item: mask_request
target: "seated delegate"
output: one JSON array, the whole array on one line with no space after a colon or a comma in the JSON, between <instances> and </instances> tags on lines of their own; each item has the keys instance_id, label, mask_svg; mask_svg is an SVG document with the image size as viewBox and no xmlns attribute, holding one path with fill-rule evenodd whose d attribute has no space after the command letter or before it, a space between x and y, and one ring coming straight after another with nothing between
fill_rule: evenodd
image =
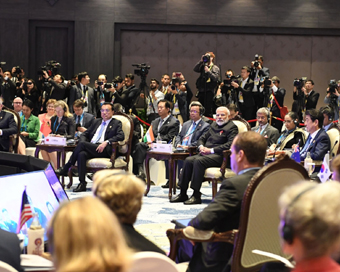
<instances>
[{"instance_id":1,"label":"seated delegate","mask_svg":"<svg viewBox=\"0 0 340 272\"><path fill-rule=\"evenodd\" d=\"M9 136L17 133L18 129L17 130L17 125L14 119L14 115L11 113L6 112L2 110L3 106L3 101L1 97L0 98L0 151L9 151L10 141L10 140Z\"/></svg>"}]
</instances>

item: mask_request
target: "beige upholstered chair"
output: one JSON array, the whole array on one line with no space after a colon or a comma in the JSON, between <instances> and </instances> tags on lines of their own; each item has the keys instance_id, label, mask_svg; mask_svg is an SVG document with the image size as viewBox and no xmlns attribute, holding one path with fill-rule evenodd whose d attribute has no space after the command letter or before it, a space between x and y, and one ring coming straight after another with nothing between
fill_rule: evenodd
<instances>
[{"instance_id":1,"label":"beige upholstered chair","mask_svg":"<svg viewBox=\"0 0 340 272\"><path fill-rule=\"evenodd\" d=\"M13 114L15 122L16 122L17 126L17 133L10 136L10 140L9 151L11 153L18 153L18 145L19 141L18 140L20 133L20 129L21 123L19 114L13 110L3 106L3 111Z\"/></svg>"},{"instance_id":2,"label":"beige upholstered chair","mask_svg":"<svg viewBox=\"0 0 340 272\"><path fill-rule=\"evenodd\" d=\"M17 270L10 265L4 262L0 261L0 272L17 272Z\"/></svg>"},{"instance_id":3,"label":"beige upholstered chair","mask_svg":"<svg viewBox=\"0 0 340 272\"><path fill-rule=\"evenodd\" d=\"M181 239L188 239L197 242L211 241L222 242L226 242L234 244L232 263L232 272L246 272L259 271L259 268L265 263L274 260L267 257L252 253L252 250L257 249L273 253L288 258L289 256L284 255L281 250L278 228L279 224L279 216L278 199L284 188L300 181L308 179L308 175L305 169L287 156L285 156L264 167L257 172L250 182L243 197L239 229L230 231L223 233L214 233L211 231L198 231L188 227L185 229L171 229L167 230L167 235L170 241L170 252L169 257L174 260L176 256L176 251L178 246L177 242Z\"/></svg>"},{"instance_id":4,"label":"beige upholstered chair","mask_svg":"<svg viewBox=\"0 0 340 272\"><path fill-rule=\"evenodd\" d=\"M229 150L223 152L224 159L221 167L213 167L206 169L205 174L205 180L207 181L211 181L212 183L212 194L213 198L214 198L217 192L217 185L218 181L224 178L228 178L233 176L237 174L232 171L232 170L227 168L228 160L229 160L230 152ZM250 131L250 126L248 122L239 116L237 115L231 120L238 128L238 133L247 132L245 131Z\"/></svg>"},{"instance_id":5,"label":"beige upholstered chair","mask_svg":"<svg viewBox=\"0 0 340 272\"><path fill-rule=\"evenodd\" d=\"M330 139L331 145L330 145L332 150L331 151L329 159L331 159L335 157L340 151L339 147L340 139L340 131L338 127L336 126L334 126L334 127L330 129L326 132Z\"/></svg>"},{"instance_id":6,"label":"beige upholstered chair","mask_svg":"<svg viewBox=\"0 0 340 272\"><path fill-rule=\"evenodd\" d=\"M129 270L129 272L160 272L158 271L167 272L179 272L179 271L176 266L176 263L167 257L162 254L155 252L150 252L146 251L144 252L140 252L134 253L132 260L132 266Z\"/></svg>"}]
</instances>

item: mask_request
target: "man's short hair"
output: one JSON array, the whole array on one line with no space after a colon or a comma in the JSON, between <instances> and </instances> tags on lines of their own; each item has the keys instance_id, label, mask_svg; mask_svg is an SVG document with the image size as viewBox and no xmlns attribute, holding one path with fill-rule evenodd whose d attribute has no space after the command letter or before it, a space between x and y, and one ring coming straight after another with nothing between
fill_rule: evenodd
<instances>
[{"instance_id":1,"label":"man's short hair","mask_svg":"<svg viewBox=\"0 0 340 272\"><path fill-rule=\"evenodd\" d=\"M155 78L151 78L150 83L153 81L155 81L159 86L159 81Z\"/></svg>"},{"instance_id":2,"label":"man's short hair","mask_svg":"<svg viewBox=\"0 0 340 272\"><path fill-rule=\"evenodd\" d=\"M307 116L308 115L313 122L316 120L318 120L318 128L321 128L323 124L324 117L321 111L316 109L310 109L306 111L305 116Z\"/></svg>"},{"instance_id":3,"label":"man's short hair","mask_svg":"<svg viewBox=\"0 0 340 272\"><path fill-rule=\"evenodd\" d=\"M234 76L234 73L232 69L229 69L224 73L227 74L227 72L231 72Z\"/></svg>"},{"instance_id":4,"label":"man's short hair","mask_svg":"<svg viewBox=\"0 0 340 272\"><path fill-rule=\"evenodd\" d=\"M164 101L165 105L165 106L168 110L169 108L170 110L171 106L169 101L165 99L162 99L158 101L157 105L162 102L163 103Z\"/></svg>"},{"instance_id":5,"label":"man's short hair","mask_svg":"<svg viewBox=\"0 0 340 272\"><path fill-rule=\"evenodd\" d=\"M82 78L84 78L89 74L86 72L80 72L78 75L78 81L81 82Z\"/></svg>"},{"instance_id":6,"label":"man's short hair","mask_svg":"<svg viewBox=\"0 0 340 272\"><path fill-rule=\"evenodd\" d=\"M263 166L266 154L267 146L267 142L265 138L260 134L253 131L246 131L248 132L240 133L236 136L235 141L233 145L236 151L238 152L242 149L249 163L254 164L256 164L260 166Z\"/></svg>"},{"instance_id":7,"label":"man's short hair","mask_svg":"<svg viewBox=\"0 0 340 272\"><path fill-rule=\"evenodd\" d=\"M334 121L335 113L333 108L329 106L324 106L326 107L321 107L320 110L322 113L322 114L326 114L331 122L333 119Z\"/></svg>"},{"instance_id":8,"label":"man's short hair","mask_svg":"<svg viewBox=\"0 0 340 272\"><path fill-rule=\"evenodd\" d=\"M310 79L306 80L306 83L309 82L313 85L314 85L314 81Z\"/></svg>"},{"instance_id":9,"label":"man's short hair","mask_svg":"<svg viewBox=\"0 0 340 272\"><path fill-rule=\"evenodd\" d=\"M163 77L168 76L170 79L170 75L166 73L164 74L163 74L161 78L165 78Z\"/></svg>"},{"instance_id":10,"label":"man's short hair","mask_svg":"<svg viewBox=\"0 0 340 272\"><path fill-rule=\"evenodd\" d=\"M131 78L129 79L134 80L134 75L130 73L126 74L125 78Z\"/></svg>"},{"instance_id":11,"label":"man's short hair","mask_svg":"<svg viewBox=\"0 0 340 272\"><path fill-rule=\"evenodd\" d=\"M268 109L264 107L263 107L259 109L258 108L257 114L260 113L264 114L268 117L267 118L271 117L270 116L269 117L270 113Z\"/></svg>"},{"instance_id":12,"label":"man's short hair","mask_svg":"<svg viewBox=\"0 0 340 272\"><path fill-rule=\"evenodd\" d=\"M120 76L116 76L113 80L113 82L118 83L122 83L123 82L123 78Z\"/></svg>"},{"instance_id":13,"label":"man's short hair","mask_svg":"<svg viewBox=\"0 0 340 272\"><path fill-rule=\"evenodd\" d=\"M226 106L229 110L229 111L233 110L235 112L239 111L239 110L236 104L229 104Z\"/></svg>"},{"instance_id":14,"label":"man's short hair","mask_svg":"<svg viewBox=\"0 0 340 272\"><path fill-rule=\"evenodd\" d=\"M59 75L61 80L62 80L63 83L65 81L65 79L61 74L57 74L55 75Z\"/></svg>"},{"instance_id":15,"label":"man's short hair","mask_svg":"<svg viewBox=\"0 0 340 272\"><path fill-rule=\"evenodd\" d=\"M123 107L120 103L117 103L113 104L113 109L115 113L119 112L123 112Z\"/></svg>"},{"instance_id":16,"label":"man's short hair","mask_svg":"<svg viewBox=\"0 0 340 272\"><path fill-rule=\"evenodd\" d=\"M250 67L246 66L244 66L240 69L242 70L246 70L249 74L251 71Z\"/></svg>"},{"instance_id":17,"label":"man's short hair","mask_svg":"<svg viewBox=\"0 0 340 272\"><path fill-rule=\"evenodd\" d=\"M106 81L107 79L107 75L103 74L99 74L98 77L99 79L100 76L104 76Z\"/></svg>"},{"instance_id":18,"label":"man's short hair","mask_svg":"<svg viewBox=\"0 0 340 272\"><path fill-rule=\"evenodd\" d=\"M10 73L11 76L13 76L11 71L10 70L6 70L2 72L6 73L6 72Z\"/></svg>"},{"instance_id":19,"label":"man's short hair","mask_svg":"<svg viewBox=\"0 0 340 272\"><path fill-rule=\"evenodd\" d=\"M113 104L109 102L105 102L101 105L101 109L104 105L110 105L111 106L111 110L114 111Z\"/></svg>"},{"instance_id":20,"label":"man's short hair","mask_svg":"<svg viewBox=\"0 0 340 272\"><path fill-rule=\"evenodd\" d=\"M274 81L280 83L280 79L276 76L273 76L271 80L274 82Z\"/></svg>"},{"instance_id":21,"label":"man's short hair","mask_svg":"<svg viewBox=\"0 0 340 272\"><path fill-rule=\"evenodd\" d=\"M73 106L77 108L82 107L80 108L84 108L84 102L80 99L78 99L74 101Z\"/></svg>"},{"instance_id":22,"label":"man's short hair","mask_svg":"<svg viewBox=\"0 0 340 272\"><path fill-rule=\"evenodd\" d=\"M259 55L258 58L260 60L263 62L264 62L263 56L261 55Z\"/></svg>"}]
</instances>

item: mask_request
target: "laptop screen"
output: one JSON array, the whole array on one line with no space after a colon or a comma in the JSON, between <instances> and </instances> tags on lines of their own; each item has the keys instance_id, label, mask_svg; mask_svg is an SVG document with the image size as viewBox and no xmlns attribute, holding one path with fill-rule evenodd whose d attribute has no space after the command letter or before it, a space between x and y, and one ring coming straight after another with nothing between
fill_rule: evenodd
<instances>
[{"instance_id":1,"label":"laptop screen","mask_svg":"<svg viewBox=\"0 0 340 272\"><path fill-rule=\"evenodd\" d=\"M26 189L28 200L31 205L32 211L38 215L39 221L42 226L45 230L45 242L47 239L46 234L48 223L51 218L54 211L59 207L59 203L53 191L48 179L49 172L45 173L45 171L36 171L32 172L0 177L0 209L1 207L0 216L0 228L15 233L19 222L19 220L23 191ZM25 245L27 245L27 229L31 225L32 219L28 220L20 231L25 237ZM61 200L64 196L60 192ZM55 184L54 187L58 187Z\"/></svg>"},{"instance_id":2,"label":"laptop screen","mask_svg":"<svg viewBox=\"0 0 340 272\"><path fill-rule=\"evenodd\" d=\"M64 201L68 201L69 200L67 195L61 185L54 171L54 170L50 163L47 168L46 168L44 172L47 179L53 191L59 202L60 203Z\"/></svg>"}]
</instances>

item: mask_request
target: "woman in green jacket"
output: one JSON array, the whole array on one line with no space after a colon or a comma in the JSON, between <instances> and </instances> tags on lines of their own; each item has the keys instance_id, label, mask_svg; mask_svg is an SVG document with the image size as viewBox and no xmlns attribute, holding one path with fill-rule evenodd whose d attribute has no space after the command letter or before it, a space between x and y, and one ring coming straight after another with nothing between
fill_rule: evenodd
<instances>
[{"instance_id":1,"label":"woman in green jacket","mask_svg":"<svg viewBox=\"0 0 340 272\"><path fill-rule=\"evenodd\" d=\"M18 149L18 153L21 154L25 155L26 153L26 147L35 147L36 143L39 139L40 122L39 118L33 115L32 112L34 108L34 106L33 102L29 100L25 100L23 104L23 110L22 108L23 115L20 117L21 121L20 135Z\"/></svg>"}]
</instances>

